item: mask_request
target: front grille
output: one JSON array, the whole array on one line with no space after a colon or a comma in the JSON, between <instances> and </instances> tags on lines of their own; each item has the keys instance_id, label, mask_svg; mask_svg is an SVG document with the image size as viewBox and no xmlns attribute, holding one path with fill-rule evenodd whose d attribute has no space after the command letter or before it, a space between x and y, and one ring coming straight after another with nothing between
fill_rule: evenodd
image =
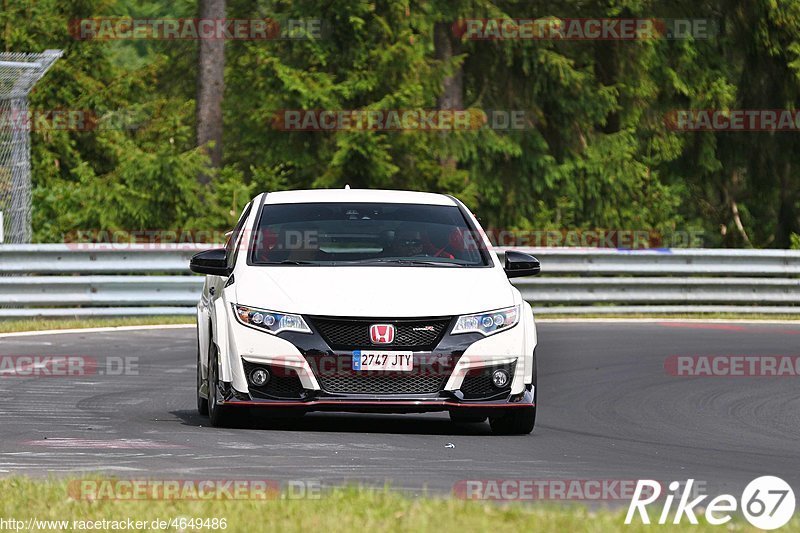
<instances>
[{"instance_id":1,"label":"front grille","mask_svg":"<svg viewBox=\"0 0 800 533\"><path fill-rule=\"evenodd\" d=\"M434 349L443 335L450 322L450 317L442 317L426 319L393 320L389 319L310 317L311 322L332 349L348 349L368 348L377 346L389 349L406 349L420 351L429 351ZM391 344L372 344L370 337L370 326L374 324L391 324L395 326L395 338Z\"/></svg>"},{"instance_id":2,"label":"front grille","mask_svg":"<svg viewBox=\"0 0 800 533\"><path fill-rule=\"evenodd\" d=\"M262 398L296 399L300 397L304 389L295 369L257 364L242 359L246 377L248 378L248 385L251 395L255 397ZM249 375L255 368L264 368L269 372L270 378L266 384L260 387L257 387L249 382Z\"/></svg>"},{"instance_id":3,"label":"front grille","mask_svg":"<svg viewBox=\"0 0 800 533\"><path fill-rule=\"evenodd\" d=\"M363 372L365 373L321 377L320 382L322 389L329 393L368 394L382 395L389 394L427 394L436 393L441 390L447 377L432 375L399 375L395 373L377 373Z\"/></svg>"},{"instance_id":4,"label":"front grille","mask_svg":"<svg viewBox=\"0 0 800 533\"><path fill-rule=\"evenodd\" d=\"M510 391L513 380L516 363L511 364L470 370L466 375L460 389L464 395L464 399L473 399L488 398L502 393L506 393ZM502 368L509 372L510 379L506 387L499 389L495 387L491 379L491 375L497 368Z\"/></svg>"}]
</instances>

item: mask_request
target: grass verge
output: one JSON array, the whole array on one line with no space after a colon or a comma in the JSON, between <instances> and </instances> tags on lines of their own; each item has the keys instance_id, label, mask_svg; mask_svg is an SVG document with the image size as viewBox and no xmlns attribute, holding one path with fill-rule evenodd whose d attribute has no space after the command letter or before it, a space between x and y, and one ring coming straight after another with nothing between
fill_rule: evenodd
<instances>
[{"instance_id":1,"label":"grass verge","mask_svg":"<svg viewBox=\"0 0 800 533\"><path fill-rule=\"evenodd\" d=\"M7 333L25 331L37 331L63 329L107 327L172 324L195 324L194 316L142 316L140 317L107 317L85 318L40 318L0 320L0 333Z\"/></svg>"},{"instance_id":2,"label":"grass verge","mask_svg":"<svg viewBox=\"0 0 800 533\"><path fill-rule=\"evenodd\" d=\"M591 510L583 506L527 503L505 504L464 500L441 496L409 496L386 489L378 490L347 488L324 491L318 499L229 500L199 501L172 500L136 501L70 499L67 480L35 480L19 477L0 479L0 517L17 520L68 521L65 525L39 523L38 531L80 531L71 521L114 521L139 520L148 524L139 531L170 530L198 531L198 528L152 528L152 520L171 520L175 518L225 519L227 532L278 531L284 532L331 531L379 531L383 532L452 531L460 533L494 531L596 532L615 531L635 532L652 530L706 532L735 531L757 531L737 518L725 526L709 526L701 517L700 525L660 526L636 524L625 526L624 521L626 508ZM795 518L780 531L800 531L800 520ZM204 531L223 531L210 525L200 529ZM110 523L94 530L113 530ZM650 518L657 519L658 513L653 511Z\"/></svg>"}]
</instances>

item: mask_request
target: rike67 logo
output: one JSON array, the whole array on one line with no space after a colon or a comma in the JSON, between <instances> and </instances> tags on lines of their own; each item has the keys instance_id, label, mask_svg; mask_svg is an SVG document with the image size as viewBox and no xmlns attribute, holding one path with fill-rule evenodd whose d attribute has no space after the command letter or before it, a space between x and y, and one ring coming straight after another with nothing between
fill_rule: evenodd
<instances>
[{"instance_id":1,"label":"rike67 logo","mask_svg":"<svg viewBox=\"0 0 800 533\"><path fill-rule=\"evenodd\" d=\"M782 527L792 518L796 503L795 496L791 486L782 479L774 476L762 476L751 481L745 488L739 501L733 495L723 494L712 499L705 505L704 520L711 525L724 525L732 519L731 513L736 512L739 505L742 513L750 524L763 530L772 530ZM701 495L690 501L694 479L688 479L682 492L680 492L681 484L677 481L670 482L668 489L672 492L666 495L657 523L663 525L669 523L674 500L678 500L671 523L676 525L681 523L684 517L692 524L699 524L695 511L709 495ZM661 484L653 480L639 480L625 519L625 524L631 524L637 512L643 525L652 523L646 507L657 501L661 495Z\"/></svg>"}]
</instances>

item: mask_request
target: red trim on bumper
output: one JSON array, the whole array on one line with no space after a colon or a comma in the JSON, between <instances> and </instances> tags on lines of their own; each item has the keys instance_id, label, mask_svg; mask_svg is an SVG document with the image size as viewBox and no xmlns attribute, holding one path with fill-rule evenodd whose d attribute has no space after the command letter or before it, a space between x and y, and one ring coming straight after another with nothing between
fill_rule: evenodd
<instances>
[{"instance_id":1,"label":"red trim on bumper","mask_svg":"<svg viewBox=\"0 0 800 533\"><path fill-rule=\"evenodd\" d=\"M306 407L327 406L354 407L363 406L367 407L392 406L416 408L430 407L435 408L449 407L464 408L496 408L535 407L535 403L487 403L483 404L477 403L465 403L449 401L418 401L412 400L402 401L360 400L356 401L334 400L288 401L274 401L270 400L260 401L243 401L235 400L222 403L219 405L234 406L265 407Z\"/></svg>"}]
</instances>

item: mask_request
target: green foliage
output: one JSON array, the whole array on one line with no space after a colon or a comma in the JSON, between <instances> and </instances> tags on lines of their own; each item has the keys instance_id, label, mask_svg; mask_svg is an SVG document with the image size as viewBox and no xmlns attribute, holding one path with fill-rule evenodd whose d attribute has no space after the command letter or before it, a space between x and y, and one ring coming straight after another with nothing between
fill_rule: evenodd
<instances>
[{"instance_id":1,"label":"green foliage","mask_svg":"<svg viewBox=\"0 0 800 533\"><path fill-rule=\"evenodd\" d=\"M68 20L90 16L195 17L196 2L152 0L9 0L0 17L0 41L5 49L26 52L60 47L66 54L40 83L31 98L32 109L85 109L109 120L122 113L130 127L101 127L88 131L37 131L32 134L35 239L51 242L76 229L226 229L249 198L262 190L343 186L432 190L456 194L491 228L554 229L704 230L706 246L746 246L733 214L734 203L753 246L789 247L800 228L800 167L793 159L800 149L800 136L794 133L687 133L668 129L663 116L674 109L794 109L800 98L800 4L795 0L761 0L733 5L726 0L694 2L634 0L536 2L467 0L440 3L285 0L228 0L228 18L323 19L326 29L322 39L226 42L224 167L210 172L207 159L194 146L194 115L197 45L195 41L77 41L68 34ZM451 60L437 61L433 36L435 23L451 23L460 18L549 17L656 17L712 20L719 32L710 38L625 41L463 41ZM464 107L473 110L525 110L525 130L480 129L454 132L382 131L287 132L273 128L275 113L288 109L435 109L446 77L462 70ZM212 172L211 186L198 185L197 175Z\"/></svg>"}]
</instances>

